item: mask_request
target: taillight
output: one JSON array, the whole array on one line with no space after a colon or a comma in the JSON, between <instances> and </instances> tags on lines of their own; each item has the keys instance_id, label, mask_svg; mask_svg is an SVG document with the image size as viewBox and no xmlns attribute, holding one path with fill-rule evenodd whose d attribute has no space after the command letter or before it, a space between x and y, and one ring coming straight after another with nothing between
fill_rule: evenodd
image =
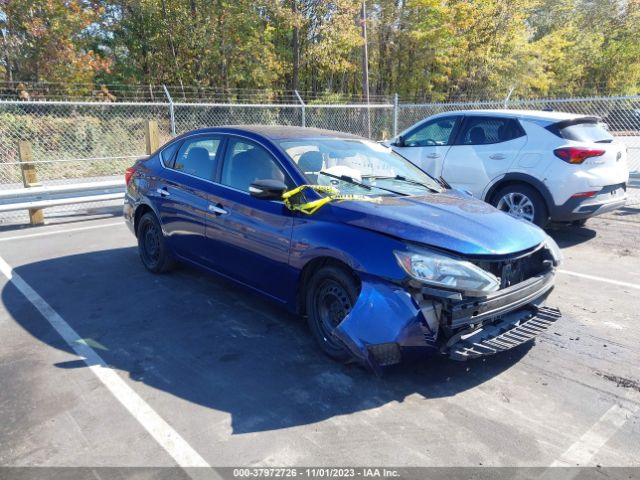
<instances>
[{"instance_id":1,"label":"taillight","mask_svg":"<svg viewBox=\"0 0 640 480\"><path fill-rule=\"evenodd\" d=\"M595 191L590 191L586 192L582 192L578 193L572 195L571 198L590 198L596 196L596 194L599 192Z\"/></svg>"},{"instance_id":2,"label":"taillight","mask_svg":"<svg viewBox=\"0 0 640 480\"><path fill-rule=\"evenodd\" d=\"M129 185L131 179L136 171L134 167L128 167L125 171L125 181L126 185Z\"/></svg>"},{"instance_id":3,"label":"taillight","mask_svg":"<svg viewBox=\"0 0 640 480\"><path fill-rule=\"evenodd\" d=\"M562 147L554 150L554 154L559 158L568 163L575 164L581 164L588 158L604 155L605 150L599 149L595 149L584 147Z\"/></svg>"}]
</instances>

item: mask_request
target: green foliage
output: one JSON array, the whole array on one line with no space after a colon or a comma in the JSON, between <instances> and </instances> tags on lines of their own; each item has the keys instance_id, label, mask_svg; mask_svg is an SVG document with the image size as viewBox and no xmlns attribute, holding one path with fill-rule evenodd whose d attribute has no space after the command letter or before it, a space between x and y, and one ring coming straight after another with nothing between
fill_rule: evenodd
<instances>
[{"instance_id":1,"label":"green foliage","mask_svg":"<svg viewBox=\"0 0 640 480\"><path fill-rule=\"evenodd\" d=\"M295 86L302 91L331 92L348 97L362 93L362 45L359 0L266 0L259 2L244 0L6 0L0 4L0 27L3 50L0 71L6 79L75 82L136 83L218 87L223 89L256 88L277 92ZM504 97L515 86L515 96L566 94L637 94L640 87L640 0L405 0L382 0L366 2L371 94L399 93L405 98L413 96L433 100Z\"/></svg>"},{"instance_id":2,"label":"green foliage","mask_svg":"<svg viewBox=\"0 0 640 480\"><path fill-rule=\"evenodd\" d=\"M7 80L20 80L60 82L73 84L93 81L95 71L109 71L111 59L97 54L90 47L90 27L103 16L104 10L97 0L6 0L0 4L0 28L2 32L3 50L2 66Z\"/></svg>"}]
</instances>

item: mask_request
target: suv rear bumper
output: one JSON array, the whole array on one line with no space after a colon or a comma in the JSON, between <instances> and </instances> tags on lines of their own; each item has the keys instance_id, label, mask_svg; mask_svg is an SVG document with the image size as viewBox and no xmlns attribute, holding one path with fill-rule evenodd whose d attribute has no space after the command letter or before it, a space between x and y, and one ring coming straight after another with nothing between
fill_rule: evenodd
<instances>
[{"instance_id":1,"label":"suv rear bumper","mask_svg":"<svg viewBox=\"0 0 640 480\"><path fill-rule=\"evenodd\" d=\"M610 212L618 209L624 206L627 200L626 189L626 183L604 186L596 196L583 198L571 198L562 205L551 208L550 217L552 221L561 222L567 222L584 219ZM619 193L622 189L622 194Z\"/></svg>"}]
</instances>

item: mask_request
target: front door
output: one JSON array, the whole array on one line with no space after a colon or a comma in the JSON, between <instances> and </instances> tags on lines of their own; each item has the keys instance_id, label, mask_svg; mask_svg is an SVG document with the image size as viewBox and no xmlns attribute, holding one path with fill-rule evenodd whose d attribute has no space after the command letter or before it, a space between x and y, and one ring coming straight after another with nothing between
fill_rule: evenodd
<instances>
[{"instance_id":1,"label":"front door","mask_svg":"<svg viewBox=\"0 0 640 480\"><path fill-rule=\"evenodd\" d=\"M293 221L293 215L282 202L257 199L249 194L249 185L257 179L278 179L293 187L292 182L276 159L266 148L244 138L229 136L218 180L219 186L216 192L208 195L207 234L208 249L211 253L211 267L221 273L229 276L280 300L290 298L293 275L288 263Z\"/></svg>"},{"instance_id":2,"label":"front door","mask_svg":"<svg viewBox=\"0 0 640 480\"><path fill-rule=\"evenodd\" d=\"M445 117L439 117L422 123L403 136L403 141L402 145L393 145L392 149L437 179L442 173L442 164L452 142L461 117L457 116L447 116Z\"/></svg>"}]
</instances>

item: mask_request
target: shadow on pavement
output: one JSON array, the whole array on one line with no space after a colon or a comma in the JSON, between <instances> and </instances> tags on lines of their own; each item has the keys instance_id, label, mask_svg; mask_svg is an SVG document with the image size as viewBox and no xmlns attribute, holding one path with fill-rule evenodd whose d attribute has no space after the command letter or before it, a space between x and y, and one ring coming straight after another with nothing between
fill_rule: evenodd
<instances>
[{"instance_id":1,"label":"shadow on pavement","mask_svg":"<svg viewBox=\"0 0 640 480\"><path fill-rule=\"evenodd\" d=\"M589 241L597 236L597 231L591 228L590 229L588 224L585 226L575 226L573 225L559 226L555 228L551 228L546 230L549 235L556 241L561 248L571 247Z\"/></svg>"},{"instance_id":2,"label":"shadow on pavement","mask_svg":"<svg viewBox=\"0 0 640 480\"><path fill-rule=\"evenodd\" d=\"M47 260L15 269L112 367L128 374L131 380L143 383L190 402L230 413L234 434L277 429L313 423L332 417L373 408L392 402L401 402L409 395L418 394L426 399L452 396L477 386L508 369L526 354L531 344L484 360L459 363L440 358L414 360L389 370L381 378L355 365L342 365L325 358L315 346L303 321L254 294L195 270L183 268L170 275L156 276L144 271L134 248L121 248ZM2 291L2 301L15 321L42 343L67 351L72 351L50 326L10 283ZM86 368L83 361L72 361L55 365L59 368Z\"/></svg>"}]
</instances>

